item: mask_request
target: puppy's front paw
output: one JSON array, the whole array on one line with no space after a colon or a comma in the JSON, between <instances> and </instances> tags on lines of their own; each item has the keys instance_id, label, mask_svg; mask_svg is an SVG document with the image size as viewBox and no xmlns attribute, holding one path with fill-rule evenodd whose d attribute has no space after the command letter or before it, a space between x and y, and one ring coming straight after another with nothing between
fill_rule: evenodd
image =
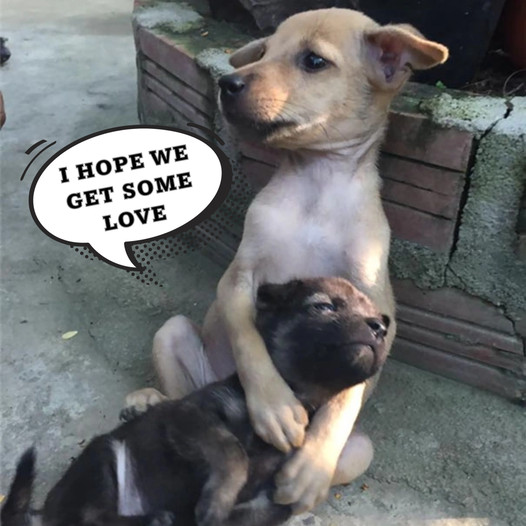
<instances>
[{"instance_id":1,"label":"puppy's front paw","mask_svg":"<svg viewBox=\"0 0 526 526\"><path fill-rule=\"evenodd\" d=\"M297 399L286 383L280 379L279 383L271 383L262 390L247 392L247 403L253 427L258 436L278 449L287 453L293 447L301 447L305 438L305 429L308 423L308 415L304 407Z\"/></svg>"},{"instance_id":2,"label":"puppy's front paw","mask_svg":"<svg viewBox=\"0 0 526 526\"><path fill-rule=\"evenodd\" d=\"M150 521L148 526L176 526L176 518L174 513L166 511L162 511L157 513L153 516L151 521Z\"/></svg>"},{"instance_id":3,"label":"puppy's front paw","mask_svg":"<svg viewBox=\"0 0 526 526\"><path fill-rule=\"evenodd\" d=\"M284 466L276 476L275 481L277 487L274 497L274 501L279 504L292 504L295 514L302 513L310 510L326 499L336 467L338 456L332 455L328 448L315 447L307 442Z\"/></svg>"},{"instance_id":4,"label":"puppy's front paw","mask_svg":"<svg viewBox=\"0 0 526 526\"><path fill-rule=\"evenodd\" d=\"M126 423L136 419L137 418L143 414L144 414L144 411L139 410L134 406L129 406L131 407L126 407L120 411L119 416L119 420Z\"/></svg>"},{"instance_id":5,"label":"puppy's front paw","mask_svg":"<svg viewBox=\"0 0 526 526\"><path fill-rule=\"evenodd\" d=\"M125 401L125 407L121 412L119 418L124 421L132 420L147 410L150 406L155 405L163 401L168 399L167 397L154 388L145 388L133 392L127 395Z\"/></svg>"}]
</instances>

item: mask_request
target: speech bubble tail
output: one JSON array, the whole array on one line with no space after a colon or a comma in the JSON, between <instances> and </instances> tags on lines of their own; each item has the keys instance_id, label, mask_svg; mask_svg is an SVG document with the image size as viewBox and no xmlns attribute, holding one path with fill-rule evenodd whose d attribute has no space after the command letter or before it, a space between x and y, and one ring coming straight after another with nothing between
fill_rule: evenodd
<instances>
[{"instance_id":1,"label":"speech bubble tail","mask_svg":"<svg viewBox=\"0 0 526 526\"><path fill-rule=\"evenodd\" d=\"M114 266L128 270L142 271L143 269L136 261L130 249L124 244L115 243L109 246L105 245L89 244L90 248L96 253L96 255L106 262Z\"/></svg>"}]
</instances>

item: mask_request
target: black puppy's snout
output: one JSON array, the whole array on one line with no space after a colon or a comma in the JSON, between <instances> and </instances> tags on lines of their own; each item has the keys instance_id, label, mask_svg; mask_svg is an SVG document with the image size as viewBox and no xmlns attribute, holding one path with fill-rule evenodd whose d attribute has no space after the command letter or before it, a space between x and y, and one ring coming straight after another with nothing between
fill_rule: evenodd
<instances>
[{"instance_id":1,"label":"black puppy's snout","mask_svg":"<svg viewBox=\"0 0 526 526\"><path fill-rule=\"evenodd\" d=\"M245 83L242 77L235 73L233 74L225 75L220 78L218 82L223 97L227 96L234 97L238 95L242 92L245 87Z\"/></svg>"},{"instance_id":2,"label":"black puppy's snout","mask_svg":"<svg viewBox=\"0 0 526 526\"><path fill-rule=\"evenodd\" d=\"M384 338L387 333L387 329L389 325L389 319L387 316L383 316L382 319L376 318L367 318L365 321L366 323L372 331L376 338Z\"/></svg>"}]
</instances>

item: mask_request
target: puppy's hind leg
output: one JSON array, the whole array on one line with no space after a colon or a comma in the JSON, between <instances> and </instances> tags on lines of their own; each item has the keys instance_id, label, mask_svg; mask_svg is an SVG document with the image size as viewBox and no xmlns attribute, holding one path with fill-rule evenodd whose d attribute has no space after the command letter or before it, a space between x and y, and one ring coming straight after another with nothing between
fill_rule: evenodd
<instances>
[{"instance_id":1,"label":"puppy's hind leg","mask_svg":"<svg viewBox=\"0 0 526 526\"><path fill-rule=\"evenodd\" d=\"M170 399L178 399L216 380L204 350L204 347L199 328L190 320L184 316L179 315L171 318L158 330L154 337L153 346L153 361L163 391Z\"/></svg>"},{"instance_id":2,"label":"puppy's hind leg","mask_svg":"<svg viewBox=\"0 0 526 526\"><path fill-rule=\"evenodd\" d=\"M272 497L268 491L261 491L258 496L251 500L235 506L227 520L225 521L224 526L277 526L282 524L292 516L292 507L288 505L280 505L273 502Z\"/></svg>"},{"instance_id":3,"label":"puppy's hind leg","mask_svg":"<svg viewBox=\"0 0 526 526\"><path fill-rule=\"evenodd\" d=\"M210 475L203 488L195 510L196 521L198 526L215 526L221 524L229 515L237 499L239 493L246 482L248 474L248 457L236 438L226 429L217 428L211 430L208 438L209 442L202 447L202 454L205 461L208 465Z\"/></svg>"},{"instance_id":4,"label":"puppy's hind leg","mask_svg":"<svg viewBox=\"0 0 526 526\"><path fill-rule=\"evenodd\" d=\"M371 463L374 455L374 448L372 443L367 435L359 431L353 431L349 437L339 457L335 473L331 482L332 486L340 484L348 484L366 471Z\"/></svg>"},{"instance_id":5,"label":"puppy's hind leg","mask_svg":"<svg viewBox=\"0 0 526 526\"><path fill-rule=\"evenodd\" d=\"M155 369L164 394L153 388L140 389L131 393L126 397L125 408L121 414L121 419L128 420L147 410L149 406L154 405L168 398L173 399L179 399L217 379L211 368L204 348L199 329L192 321L180 315L170 318L154 335L152 354Z\"/></svg>"}]
</instances>

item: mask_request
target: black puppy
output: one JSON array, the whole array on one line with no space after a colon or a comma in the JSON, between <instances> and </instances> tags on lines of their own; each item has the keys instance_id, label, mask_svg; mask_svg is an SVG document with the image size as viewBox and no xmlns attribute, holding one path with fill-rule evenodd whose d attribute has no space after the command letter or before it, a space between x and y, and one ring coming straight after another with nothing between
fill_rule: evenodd
<instances>
[{"instance_id":1,"label":"black puppy","mask_svg":"<svg viewBox=\"0 0 526 526\"><path fill-rule=\"evenodd\" d=\"M243 391L238 378L235 374L226 380L212 384L180 400L164 402L149 409L146 413L91 442L48 495L42 513L32 514L30 507L35 459L33 449L26 452L22 458L1 515L4 526L140 526L273 526L285 522L292 513L292 507L274 504L272 500L273 478L287 456L259 439L251 428ZM256 323L277 369L311 413L337 393L374 375L387 357L384 340L389 322L388 318L380 314L369 300L347 281L339 278L323 278L289 282L282 285L263 285L258 289Z\"/></svg>"}]
</instances>

